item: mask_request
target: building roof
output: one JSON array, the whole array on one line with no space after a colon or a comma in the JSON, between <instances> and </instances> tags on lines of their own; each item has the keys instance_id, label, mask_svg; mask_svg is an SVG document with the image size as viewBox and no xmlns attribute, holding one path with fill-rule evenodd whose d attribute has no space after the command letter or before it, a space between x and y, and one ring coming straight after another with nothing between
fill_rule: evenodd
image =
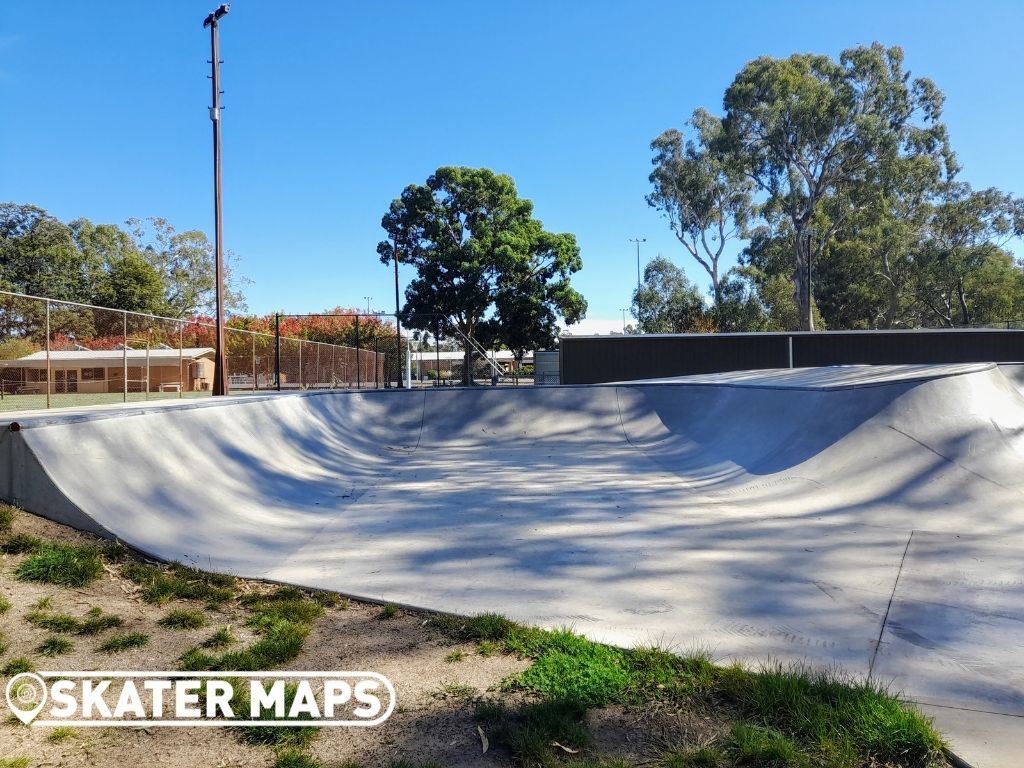
<instances>
[{"instance_id":1,"label":"building roof","mask_svg":"<svg viewBox=\"0 0 1024 768\"><path fill-rule=\"evenodd\" d=\"M179 359L192 360L212 357L214 353L213 347L195 348L169 349L162 348L150 349L107 350L88 350L50 351L49 356L50 365L59 365L83 367L120 366L126 357L130 363L144 364L148 356L150 364L176 364ZM14 360L0 361L0 367L45 368L47 363L47 352L41 351Z\"/></svg>"}]
</instances>

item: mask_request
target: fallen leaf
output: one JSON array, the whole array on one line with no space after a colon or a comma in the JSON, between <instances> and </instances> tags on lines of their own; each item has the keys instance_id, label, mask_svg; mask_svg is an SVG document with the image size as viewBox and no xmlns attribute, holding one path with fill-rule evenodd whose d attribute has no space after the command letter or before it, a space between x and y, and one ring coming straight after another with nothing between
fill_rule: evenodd
<instances>
[{"instance_id":1,"label":"fallen leaf","mask_svg":"<svg viewBox=\"0 0 1024 768\"><path fill-rule=\"evenodd\" d=\"M577 754L579 750L573 749L565 746L557 742L552 742L551 745L552 747L556 747L570 754Z\"/></svg>"},{"instance_id":2,"label":"fallen leaf","mask_svg":"<svg viewBox=\"0 0 1024 768\"><path fill-rule=\"evenodd\" d=\"M477 725L477 730L481 740L482 746L482 754L486 754L489 748L489 742L486 736L483 731L481 726Z\"/></svg>"}]
</instances>

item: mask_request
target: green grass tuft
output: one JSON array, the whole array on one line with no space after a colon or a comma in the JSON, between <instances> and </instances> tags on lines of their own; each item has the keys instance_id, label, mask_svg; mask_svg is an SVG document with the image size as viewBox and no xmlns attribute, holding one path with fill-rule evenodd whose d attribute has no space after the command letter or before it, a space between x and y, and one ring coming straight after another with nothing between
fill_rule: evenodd
<instances>
[{"instance_id":1,"label":"green grass tuft","mask_svg":"<svg viewBox=\"0 0 1024 768\"><path fill-rule=\"evenodd\" d=\"M51 657L66 654L73 650L73 644L65 638L52 636L45 639L37 648L36 651L42 655Z\"/></svg>"},{"instance_id":2,"label":"green grass tuft","mask_svg":"<svg viewBox=\"0 0 1024 768\"><path fill-rule=\"evenodd\" d=\"M26 615L26 620L33 625L52 632L66 634L93 635L106 629L123 625L121 617L111 614L105 614L97 607L89 610L85 619L79 619L68 614L35 610Z\"/></svg>"},{"instance_id":3,"label":"green grass tuft","mask_svg":"<svg viewBox=\"0 0 1024 768\"><path fill-rule=\"evenodd\" d=\"M9 554L19 554L36 551L43 545L43 541L37 537L24 533L17 533L8 537L4 542L0 543L0 551Z\"/></svg>"},{"instance_id":4,"label":"green grass tuft","mask_svg":"<svg viewBox=\"0 0 1024 768\"><path fill-rule=\"evenodd\" d=\"M48 583L71 587L81 587L90 584L103 572L102 561L95 547L79 545L52 543L43 543L30 552L28 557L19 564L15 570L16 577L21 580Z\"/></svg>"},{"instance_id":5,"label":"green grass tuft","mask_svg":"<svg viewBox=\"0 0 1024 768\"><path fill-rule=\"evenodd\" d=\"M0 595L0 615L7 613L11 607L11 603L4 597Z\"/></svg>"},{"instance_id":6,"label":"green grass tuft","mask_svg":"<svg viewBox=\"0 0 1024 768\"><path fill-rule=\"evenodd\" d=\"M203 648L214 649L220 649L234 644L236 640L231 631L230 627L225 626L218 629L206 640L201 644Z\"/></svg>"},{"instance_id":7,"label":"green grass tuft","mask_svg":"<svg viewBox=\"0 0 1024 768\"><path fill-rule=\"evenodd\" d=\"M396 604L392 603L386 603L376 615L375 618L379 620L389 620L394 618L399 614L400 610Z\"/></svg>"},{"instance_id":8,"label":"green grass tuft","mask_svg":"<svg viewBox=\"0 0 1024 768\"><path fill-rule=\"evenodd\" d=\"M738 724L733 729L732 735L737 761L740 765L752 765L761 768L810 768L810 761L791 740L777 730L752 726L745 724Z\"/></svg>"},{"instance_id":9,"label":"green grass tuft","mask_svg":"<svg viewBox=\"0 0 1024 768\"><path fill-rule=\"evenodd\" d=\"M587 706L581 702L570 700L553 700L524 704L515 709L493 702L484 702L477 706L476 716L494 736L494 741L509 749L518 764L549 766L559 765L553 746L555 742L571 749L582 749L588 742L589 738L584 722Z\"/></svg>"},{"instance_id":10,"label":"green grass tuft","mask_svg":"<svg viewBox=\"0 0 1024 768\"><path fill-rule=\"evenodd\" d=\"M207 573L175 563L165 568L150 564L130 563L122 567L120 574L141 586L143 599L148 602L161 604L178 599L189 599L202 600L212 605L218 605L236 597L236 583L234 577L218 574Z\"/></svg>"},{"instance_id":11,"label":"green grass tuft","mask_svg":"<svg viewBox=\"0 0 1024 768\"><path fill-rule=\"evenodd\" d=\"M77 736L77 731L71 727L56 727L47 735L47 740L52 743L60 743L71 739Z\"/></svg>"},{"instance_id":12,"label":"green grass tuft","mask_svg":"<svg viewBox=\"0 0 1024 768\"><path fill-rule=\"evenodd\" d=\"M24 672L30 672L35 671L36 667L32 661L25 657L17 657L9 660L0 670L0 675L11 677Z\"/></svg>"},{"instance_id":13,"label":"green grass tuft","mask_svg":"<svg viewBox=\"0 0 1024 768\"><path fill-rule=\"evenodd\" d=\"M9 506L10 505L0 503L0 532L5 532L11 530L15 515L15 509Z\"/></svg>"},{"instance_id":14,"label":"green grass tuft","mask_svg":"<svg viewBox=\"0 0 1024 768\"><path fill-rule=\"evenodd\" d=\"M31 607L37 610L43 610L48 609L52 607L52 596L47 595L41 598L34 603Z\"/></svg>"},{"instance_id":15,"label":"green grass tuft","mask_svg":"<svg viewBox=\"0 0 1024 768\"><path fill-rule=\"evenodd\" d=\"M30 768L31 764L30 758L25 756L15 756L17 757L5 758L0 758L0 768Z\"/></svg>"},{"instance_id":16,"label":"green grass tuft","mask_svg":"<svg viewBox=\"0 0 1024 768\"><path fill-rule=\"evenodd\" d=\"M306 753L300 749L290 748L286 748L279 751L276 755L275 761L272 768L323 768L323 763Z\"/></svg>"},{"instance_id":17,"label":"green grass tuft","mask_svg":"<svg viewBox=\"0 0 1024 768\"><path fill-rule=\"evenodd\" d=\"M133 632L113 636L99 647L99 651L107 653L117 653L147 645L149 641L149 635L139 632Z\"/></svg>"},{"instance_id":18,"label":"green grass tuft","mask_svg":"<svg viewBox=\"0 0 1024 768\"><path fill-rule=\"evenodd\" d=\"M455 663L463 661L467 655L462 649L454 649L445 656L445 662L450 663Z\"/></svg>"},{"instance_id":19,"label":"green grass tuft","mask_svg":"<svg viewBox=\"0 0 1024 768\"><path fill-rule=\"evenodd\" d=\"M320 730L314 726L286 727L260 726L246 726L238 729L239 739L245 744L278 747L303 748L309 745ZM236 695L232 702L232 706L235 711L249 711L250 705L246 690L242 687L236 687ZM285 683L285 712L289 711L299 688L296 683ZM272 722L278 719L272 709L262 709L254 719Z\"/></svg>"},{"instance_id":20,"label":"green grass tuft","mask_svg":"<svg viewBox=\"0 0 1024 768\"><path fill-rule=\"evenodd\" d=\"M173 609L157 622L162 626L173 629L184 630L198 629L207 625L207 617L200 611L193 609Z\"/></svg>"},{"instance_id":21,"label":"green grass tuft","mask_svg":"<svg viewBox=\"0 0 1024 768\"><path fill-rule=\"evenodd\" d=\"M349 606L349 600L333 592L315 592L312 597L316 602L325 608L339 608L345 611Z\"/></svg>"},{"instance_id":22,"label":"green grass tuft","mask_svg":"<svg viewBox=\"0 0 1024 768\"><path fill-rule=\"evenodd\" d=\"M729 763L729 757L721 750L712 746L695 749L672 750L660 756L658 764L664 768L725 768Z\"/></svg>"}]
</instances>

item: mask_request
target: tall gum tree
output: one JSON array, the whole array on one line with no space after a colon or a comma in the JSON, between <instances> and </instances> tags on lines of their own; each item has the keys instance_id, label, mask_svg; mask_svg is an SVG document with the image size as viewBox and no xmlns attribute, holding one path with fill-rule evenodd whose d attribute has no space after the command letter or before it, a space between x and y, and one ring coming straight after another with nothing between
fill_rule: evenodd
<instances>
[{"instance_id":1,"label":"tall gum tree","mask_svg":"<svg viewBox=\"0 0 1024 768\"><path fill-rule=\"evenodd\" d=\"M720 263L728 241L744 236L752 205L753 182L743 174L741 168L730 155L722 153L722 120L699 108L688 121L695 131L696 139L687 141L678 129L666 130L651 142L653 170L648 178L654 189L645 199L667 219L673 233L693 259L703 268L710 278L716 314L721 310L723 279Z\"/></svg>"},{"instance_id":2,"label":"tall gum tree","mask_svg":"<svg viewBox=\"0 0 1024 768\"><path fill-rule=\"evenodd\" d=\"M847 216L859 209L859 196L871 188L880 169L897 156L930 155L949 177L957 171L944 124L940 123L943 95L928 78L912 79L905 69L902 49L876 44L844 50L838 62L824 55L795 54L784 60L764 56L747 64L724 94L723 140L765 197L765 206L786 216L793 236L794 290L802 330L814 330L811 293L813 264ZM817 230L813 221L829 198L843 200L843 206L833 206L825 230Z\"/></svg>"},{"instance_id":3,"label":"tall gum tree","mask_svg":"<svg viewBox=\"0 0 1024 768\"><path fill-rule=\"evenodd\" d=\"M431 316L440 314L450 319L468 340L486 345L503 344L518 352L535 343L549 343L557 337L556 316L561 316L571 325L585 316L586 301L570 284L570 276L583 267L574 234L547 232L533 214L533 203L519 197L513 179L490 170L461 167L441 167L421 185L409 185L390 206L381 223L389 238L376 247L382 264L392 264L397 246L399 262L415 267L417 274L407 287L401 317L403 326L435 332ZM472 347L465 345L463 383L471 383Z\"/></svg>"}]
</instances>

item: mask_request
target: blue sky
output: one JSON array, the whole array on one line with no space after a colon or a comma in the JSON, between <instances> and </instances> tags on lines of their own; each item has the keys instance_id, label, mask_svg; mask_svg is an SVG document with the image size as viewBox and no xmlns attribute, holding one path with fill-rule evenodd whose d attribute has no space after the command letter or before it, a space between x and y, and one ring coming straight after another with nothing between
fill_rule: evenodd
<instances>
[{"instance_id":1,"label":"blue sky","mask_svg":"<svg viewBox=\"0 0 1024 768\"><path fill-rule=\"evenodd\" d=\"M877 41L903 46L912 73L931 77L947 95L945 116L967 182L1024 194L1022 43L1024 2L761 2L710 3L559 0L543 2L341 2L297 3L236 0L222 26L225 243L240 255L251 311L305 312L344 304L393 311L393 275L376 257L380 217L404 186L447 164L486 166L511 175L549 229L577 234L585 266L574 282L589 300L588 331L618 326L637 277L633 236L646 237L641 256L670 255L704 288L707 281L646 202L651 139L667 127L680 127L697 105L719 113L723 91L747 60L810 51L836 55L845 47ZM38 204L63 219L84 216L101 223L159 214L181 229L212 229L208 56L209 37L200 24L216 0L160 2L4 0L0 8L0 199Z\"/></svg>"}]
</instances>

